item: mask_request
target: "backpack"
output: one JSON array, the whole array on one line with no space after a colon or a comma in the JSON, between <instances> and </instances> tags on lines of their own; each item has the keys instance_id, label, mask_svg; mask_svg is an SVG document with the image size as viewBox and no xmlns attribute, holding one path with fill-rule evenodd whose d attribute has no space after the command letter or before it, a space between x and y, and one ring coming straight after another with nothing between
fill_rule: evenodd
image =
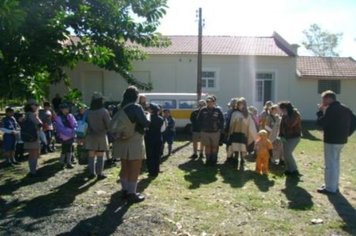
<instances>
[{"instance_id":1,"label":"backpack","mask_svg":"<svg viewBox=\"0 0 356 236\"><path fill-rule=\"evenodd\" d=\"M350 136L353 134L356 129L356 116L352 111L351 113L351 121L349 135Z\"/></svg>"},{"instance_id":2,"label":"backpack","mask_svg":"<svg viewBox=\"0 0 356 236\"><path fill-rule=\"evenodd\" d=\"M33 142L37 140L38 140L38 134L36 124L29 118L25 118L21 126L21 137L22 141L27 142Z\"/></svg>"},{"instance_id":3,"label":"backpack","mask_svg":"<svg viewBox=\"0 0 356 236\"><path fill-rule=\"evenodd\" d=\"M124 110L126 108L129 106L135 104L133 103L129 103L117 111L110 123L109 130L109 131L115 135L113 135L115 139L124 140L130 139L133 135L134 137L136 123L131 122L131 121Z\"/></svg>"}]
</instances>

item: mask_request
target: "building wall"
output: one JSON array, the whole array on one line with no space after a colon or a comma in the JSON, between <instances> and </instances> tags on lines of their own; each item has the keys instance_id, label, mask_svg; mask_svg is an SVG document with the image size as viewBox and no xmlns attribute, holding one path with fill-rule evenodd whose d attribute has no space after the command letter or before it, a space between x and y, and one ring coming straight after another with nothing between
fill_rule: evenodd
<instances>
[{"instance_id":1,"label":"building wall","mask_svg":"<svg viewBox=\"0 0 356 236\"><path fill-rule=\"evenodd\" d=\"M318 84L317 80L309 80L296 78L296 57L272 57L234 56L203 56L203 69L216 70L218 77L218 86L217 90L209 91L202 91L217 96L219 105L225 109L228 102L232 97L245 97L249 105L254 105L261 109L262 105L255 102L256 91L255 84L255 77L257 72L274 73L274 78L273 89L274 95L272 100L275 101L289 100L300 110L304 120L311 120L315 119L315 112L320 101L320 94L318 94ZM146 82L151 82L153 85L153 92L196 92L197 61L195 56L185 55L153 55L148 60L144 61L135 62L133 74L140 80ZM108 100L120 101L123 92L128 85L119 74L101 69L95 66L85 63L81 63L73 70L66 70L72 79L72 86L82 91L85 103L90 103L90 97L94 91L102 92ZM356 80L351 81L342 81L341 86L341 93L338 97L341 101L348 105L356 112L356 97L355 93L356 85ZM56 93L65 94L65 86L58 84L51 89L51 97Z\"/></svg>"},{"instance_id":2,"label":"building wall","mask_svg":"<svg viewBox=\"0 0 356 236\"><path fill-rule=\"evenodd\" d=\"M316 112L318 108L318 104L320 104L321 100L320 94L318 92L318 79L296 79L291 83L293 89L290 95L290 100L301 113L303 120L316 120ZM341 89L340 94L337 94L337 99L349 107L356 112L356 80L341 80Z\"/></svg>"}]
</instances>

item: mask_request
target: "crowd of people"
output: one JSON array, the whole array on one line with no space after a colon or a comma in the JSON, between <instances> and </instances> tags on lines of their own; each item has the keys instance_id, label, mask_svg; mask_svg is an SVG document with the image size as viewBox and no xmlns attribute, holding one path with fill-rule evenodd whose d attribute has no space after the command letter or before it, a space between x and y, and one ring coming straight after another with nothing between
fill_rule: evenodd
<instances>
[{"instance_id":1,"label":"crowd of people","mask_svg":"<svg viewBox=\"0 0 356 236\"><path fill-rule=\"evenodd\" d=\"M272 163L285 166L285 175L300 175L293 154L302 134L301 117L299 113L290 102L282 102L275 104L271 101L267 101L262 112L258 114L257 109L252 106L248 106L245 98L232 98L228 105L228 109L224 114L221 108L216 103L216 97L210 96L205 100L199 101L198 107L191 115L192 129L193 153L191 158L197 158L198 146L200 141L200 157L202 157L205 149L206 165L214 165L217 163L219 146L225 143L227 156L226 161L243 167L247 155L252 153L256 158L256 172L268 175L269 169L269 164Z\"/></svg>"},{"instance_id":2,"label":"crowd of people","mask_svg":"<svg viewBox=\"0 0 356 236\"><path fill-rule=\"evenodd\" d=\"M105 107L104 98L100 93L94 93L89 107L80 104L75 111L69 101L64 101L58 94L52 101L52 105L48 102L43 102L43 108L34 100L29 100L24 107L24 114L17 113L11 108L5 108L6 115L1 124L4 154L9 165L18 165L18 159L23 159L24 151L28 152L29 177L36 177L40 153L55 152L55 142L61 143L60 162L64 168L73 168L76 161L74 157L84 155L88 166L89 178L106 179L104 171L105 156L111 162L120 159L121 167L119 178L124 198L133 203L143 201L145 198L143 194L137 192L137 183L145 156L147 170L150 177L156 178L160 172L160 161L167 143L167 156L171 155L174 151L172 147L175 135L175 121L169 109L164 109L157 104L147 103L146 98L139 94L137 87L129 86L124 92L121 104L117 106ZM286 176L301 176L293 153L302 136L301 115L291 102L280 102L276 105L271 101L266 101L263 111L259 114L256 108L248 105L245 98L232 98L228 105L228 109L225 113L217 103L216 96L209 96L204 100L199 101L197 109L193 111L191 115L193 153L191 159L206 158L206 165L212 166L217 165L220 145L226 145L226 162L242 167L248 154L256 158L256 173L268 176L270 164L284 166ZM338 191L340 152L348 137L353 131L351 110L338 102L335 93L327 91L322 94L322 103L317 114L317 123L324 129L325 155L325 185L317 190L321 193L334 193Z\"/></svg>"}]
</instances>

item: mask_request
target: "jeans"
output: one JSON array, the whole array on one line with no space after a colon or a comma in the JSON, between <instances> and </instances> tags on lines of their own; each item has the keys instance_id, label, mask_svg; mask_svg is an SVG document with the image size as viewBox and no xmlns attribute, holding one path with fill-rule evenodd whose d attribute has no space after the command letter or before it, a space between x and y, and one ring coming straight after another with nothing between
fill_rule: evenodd
<instances>
[{"instance_id":1,"label":"jeans","mask_svg":"<svg viewBox=\"0 0 356 236\"><path fill-rule=\"evenodd\" d=\"M325 182L325 188L327 191L334 192L338 191L339 180L340 164L340 157L341 151L344 145L342 144L334 144L324 143L324 150L325 170L324 174Z\"/></svg>"},{"instance_id":2,"label":"jeans","mask_svg":"<svg viewBox=\"0 0 356 236\"><path fill-rule=\"evenodd\" d=\"M296 147L300 141L300 140L299 136L298 138L292 138L286 139L286 141L284 144L284 157L286 169L286 171L290 172L294 172L298 170L293 154L293 152Z\"/></svg>"}]
</instances>

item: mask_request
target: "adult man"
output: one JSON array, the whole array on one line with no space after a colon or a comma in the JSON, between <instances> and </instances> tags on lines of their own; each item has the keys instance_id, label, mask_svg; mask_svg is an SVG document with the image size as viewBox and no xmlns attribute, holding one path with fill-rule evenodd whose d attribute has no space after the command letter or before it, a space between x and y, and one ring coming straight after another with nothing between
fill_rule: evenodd
<instances>
[{"instance_id":1,"label":"adult man","mask_svg":"<svg viewBox=\"0 0 356 236\"><path fill-rule=\"evenodd\" d=\"M343 147L347 142L351 126L351 117L352 113L351 110L336 100L336 96L334 92L329 89L321 94L322 100L319 111L317 113L317 124L322 127L324 134L324 148L325 170L324 175L325 181L325 185L318 189L317 192L325 194L333 194L338 192L339 180L340 154Z\"/></svg>"},{"instance_id":2,"label":"adult man","mask_svg":"<svg viewBox=\"0 0 356 236\"><path fill-rule=\"evenodd\" d=\"M193 153L191 157L190 158L194 159L198 158L197 152L198 150L198 144L200 141L200 156L198 157L202 158L203 156L203 146L201 142L201 135L200 131L201 131L199 123L197 119L199 113L202 108L206 106L206 104L205 100L200 100L198 103L198 108L191 113L190 119L192 127L192 137L193 149Z\"/></svg>"},{"instance_id":3,"label":"adult man","mask_svg":"<svg viewBox=\"0 0 356 236\"><path fill-rule=\"evenodd\" d=\"M206 98L207 106L201 109L198 116L198 121L201 126L201 141L205 148L205 152L207 160L206 165L212 165L216 164L220 137L222 131L224 126L224 118L223 114L221 110L215 106L214 99L211 97Z\"/></svg>"}]
</instances>

